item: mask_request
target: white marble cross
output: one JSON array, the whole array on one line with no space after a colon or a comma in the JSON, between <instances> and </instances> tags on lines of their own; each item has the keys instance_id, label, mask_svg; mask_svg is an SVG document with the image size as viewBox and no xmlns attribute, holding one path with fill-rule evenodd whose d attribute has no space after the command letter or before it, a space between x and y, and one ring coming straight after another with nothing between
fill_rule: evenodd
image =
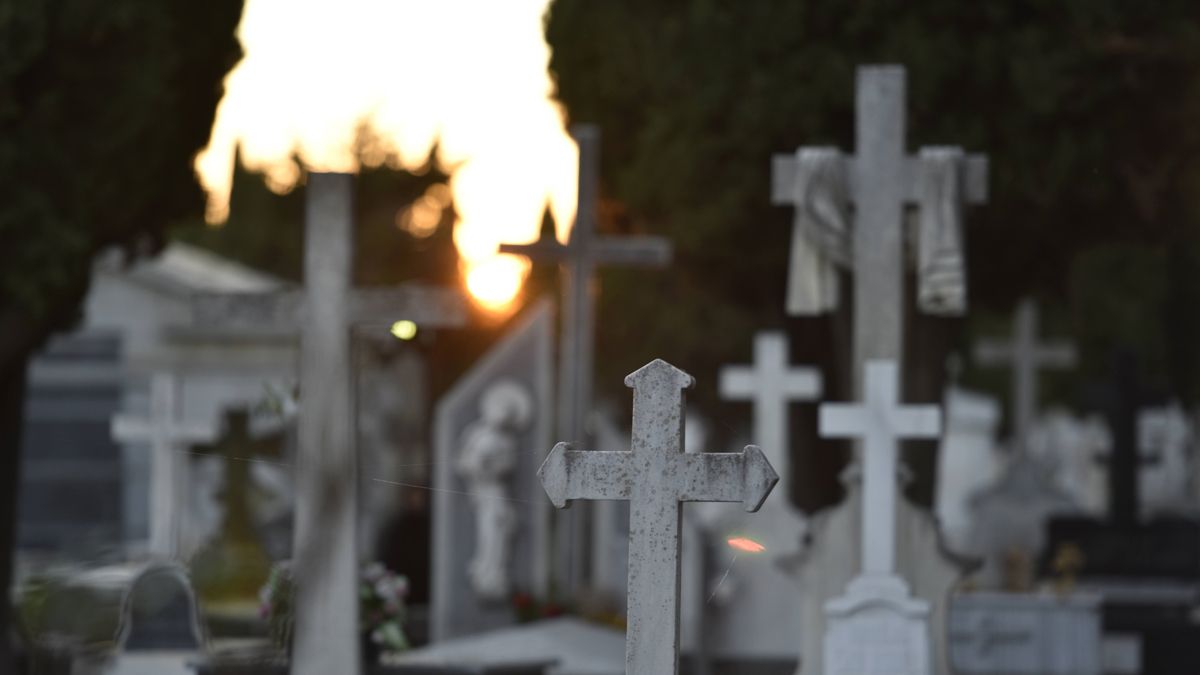
<instances>
[{"instance_id":1,"label":"white marble cross","mask_svg":"<svg viewBox=\"0 0 1200 675\"><path fill-rule=\"evenodd\" d=\"M826 403L821 405L819 416L820 435L827 438L862 438L863 452L863 484L862 573L866 575L892 576L895 572L895 515L897 491L898 438L936 438L940 431L940 409L933 405L899 405L898 400L898 380L897 367L895 361L877 360L866 363L863 404Z\"/></svg>"},{"instance_id":2,"label":"white marble cross","mask_svg":"<svg viewBox=\"0 0 1200 675\"><path fill-rule=\"evenodd\" d=\"M817 369L808 367L788 367L788 344L786 336L779 332L764 332L756 335L754 342L754 362L752 366L725 366L720 370L719 392L724 400L753 400L754 439L765 449L774 466L786 467L789 448L788 404L793 401L814 400L822 395L822 376ZM787 482L786 470L782 482Z\"/></svg>"},{"instance_id":3,"label":"white marble cross","mask_svg":"<svg viewBox=\"0 0 1200 675\"><path fill-rule=\"evenodd\" d=\"M847 194L855 206L853 231L854 317L854 360L857 382L863 364L870 359L901 360L904 304L904 208L918 201L922 184L922 170L919 158L905 154L906 118L906 78L903 66L861 66L857 72L856 155L846 159ZM793 204L797 167L795 154L774 156L772 175L772 203ZM962 172L964 200L969 203L982 202L986 196L987 161L983 156L966 156Z\"/></svg>"},{"instance_id":4,"label":"white marble cross","mask_svg":"<svg viewBox=\"0 0 1200 675\"><path fill-rule=\"evenodd\" d=\"M694 385L693 377L661 360L655 360L626 377L625 384L634 390L631 451L580 451L567 442L555 445L538 474L554 506L564 508L574 500L627 500L631 501L627 614L626 675L660 675L678 673L681 501L742 502L747 511L757 511L779 478L758 447L751 445L739 453L683 453L684 390Z\"/></svg>"},{"instance_id":5,"label":"white marble cross","mask_svg":"<svg viewBox=\"0 0 1200 675\"><path fill-rule=\"evenodd\" d=\"M595 233L600 167L600 131L595 125L574 125L570 131L579 149L578 187L576 213L567 244L543 239L531 244L501 244L499 252L526 256L533 261L559 262L563 270L558 390L560 401L557 407L559 437L580 443L588 443L587 417L592 411L595 305L595 269L600 265L662 267L670 262L672 251L669 241L662 237L646 236L627 237L601 236ZM582 510L569 516L571 523L565 536L560 536L560 554L565 578L556 580L568 593L584 580L586 542L575 539L575 533L588 530L587 511Z\"/></svg>"},{"instance_id":6,"label":"white marble cross","mask_svg":"<svg viewBox=\"0 0 1200 675\"><path fill-rule=\"evenodd\" d=\"M1013 438L1019 451L1023 451L1035 416L1038 399L1037 384L1038 370L1042 368L1072 368L1076 362L1076 353L1072 344L1063 341L1043 343L1038 342L1038 320L1036 303L1030 299L1024 299L1018 304L1015 314L1011 342L992 340L981 341L974 350L976 359L984 366L1012 365Z\"/></svg>"},{"instance_id":7,"label":"white marble cross","mask_svg":"<svg viewBox=\"0 0 1200 675\"><path fill-rule=\"evenodd\" d=\"M161 371L152 375L150 385L150 405L149 416L144 418L127 414L118 414L112 418L110 430L113 439L121 443L144 443L151 447L151 466L149 508L149 550L152 554L171 557L178 552L181 505L187 484L187 459L180 452L192 444L214 442L218 429L215 423L202 423L180 419L177 398L179 383L176 373Z\"/></svg>"},{"instance_id":8,"label":"white marble cross","mask_svg":"<svg viewBox=\"0 0 1200 675\"><path fill-rule=\"evenodd\" d=\"M354 230L351 174L312 174L308 175L305 238L305 289L283 293L210 295L196 298L193 317L202 325L217 324L238 328L290 329L299 332L301 345L299 432L295 466L296 504L293 554L297 581L296 614L291 665L293 675L355 674L360 671L358 620L358 548L356 544L357 464L354 442L355 411L351 351L352 328L366 324L386 326L405 318L427 328L464 325L467 315L460 293L413 284L387 288L352 288Z\"/></svg>"}]
</instances>

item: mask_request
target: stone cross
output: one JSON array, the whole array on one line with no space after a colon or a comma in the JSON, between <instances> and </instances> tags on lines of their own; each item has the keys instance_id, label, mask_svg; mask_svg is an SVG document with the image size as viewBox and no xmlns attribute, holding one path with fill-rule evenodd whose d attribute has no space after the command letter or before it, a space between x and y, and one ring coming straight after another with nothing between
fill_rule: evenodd
<instances>
[{"instance_id":1,"label":"stone cross","mask_svg":"<svg viewBox=\"0 0 1200 675\"><path fill-rule=\"evenodd\" d=\"M594 270L601 265L661 267L669 263L672 255L671 245L665 238L648 236L626 237L602 236L595 233L599 182L600 132L595 125L574 125L570 131L579 149L578 192L575 218L566 246L553 239L543 239L531 244L500 244L500 252L527 256L532 262L560 262L564 274L559 360L558 436L580 443L587 443L586 417L591 413L595 300ZM586 530L586 516L581 512L572 517L572 525L562 538L564 544L568 579L562 580L568 589L581 579L585 556L582 551L583 542L574 540L576 533Z\"/></svg>"},{"instance_id":2,"label":"stone cross","mask_svg":"<svg viewBox=\"0 0 1200 675\"><path fill-rule=\"evenodd\" d=\"M857 381L864 363L870 359L888 359L900 362L902 352L904 301L904 208L918 201L922 176L919 158L905 154L906 118L906 74L902 65L862 66L857 71L856 135L856 156L847 159L848 196L855 204L853 227L854 318L854 366ZM794 154L773 157L772 202L778 204L791 203L797 168ZM963 196L968 203L981 203L986 197L987 161L983 156L966 156L963 168Z\"/></svg>"},{"instance_id":3,"label":"stone cross","mask_svg":"<svg viewBox=\"0 0 1200 675\"><path fill-rule=\"evenodd\" d=\"M933 405L907 406L898 404L898 381L897 364L893 361L877 360L866 363L863 404L826 403L821 405L819 416L820 435L829 438L862 438L863 452L863 485L862 574L867 575L889 576L895 574L895 514L897 495L897 440L905 438L935 438L940 432L940 409Z\"/></svg>"},{"instance_id":4,"label":"stone cross","mask_svg":"<svg viewBox=\"0 0 1200 675\"><path fill-rule=\"evenodd\" d=\"M992 366L1012 364L1012 387L1013 435L1018 452L1023 452L1036 410L1038 401L1037 384L1039 368L1070 368L1076 364L1076 353L1073 345L1065 342L1038 343L1038 320L1036 303L1030 299L1024 299L1018 305L1015 313L1012 340L1007 343L994 340L981 341L975 348L975 358L983 365Z\"/></svg>"},{"instance_id":5,"label":"stone cross","mask_svg":"<svg viewBox=\"0 0 1200 675\"><path fill-rule=\"evenodd\" d=\"M538 474L553 505L565 509L573 500L627 500L631 501L627 614L626 675L660 675L678 673L681 501L742 502L747 511L757 511L779 478L758 447L748 446L740 453L683 453L684 390L694 385L693 377L661 360L655 360L626 377L625 384L634 390L631 451L579 451L570 442L555 445Z\"/></svg>"},{"instance_id":6,"label":"stone cross","mask_svg":"<svg viewBox=\"0 0 1200 675\"><path fill-rule=\"evenodd\" d=\"M210 295L196 299L193 317L202 325L218 324L241 328L291 329L299 333L301 346L298 450L295 465L296 504L293 554L298 585L291 672L297 675L357 674L360 670L358 622L358 568L356 539L357 463L354 447L354 390L351 361L351 328L367 324L385 326L404 318L427 328L464 325L467 315L460 293L413 284L382 288L352 288L354 230L351 174L309 174L307 180L304 290L265 294Z\"/></svg>"},{"instance_id":7,"label":"stone cross","mask_svg":"<svg viewBox=\"0 0 1200 675\"><path fill-rule=\"evenodd\" d=\"M177 375L170 372L156 372L151 376L149 416L145 418L124 414L115 415L111 422L110 432L114 440L123 443L145 443L151 448L151 468L149 504L149 550L152 554L171 557L177 553L181 510L179 504L187 485L187 462L181 453L187 447L193 444L212 441L216 435L216 425L180 420L177 398L179 383Z\"/></svg>"}]
</instances>

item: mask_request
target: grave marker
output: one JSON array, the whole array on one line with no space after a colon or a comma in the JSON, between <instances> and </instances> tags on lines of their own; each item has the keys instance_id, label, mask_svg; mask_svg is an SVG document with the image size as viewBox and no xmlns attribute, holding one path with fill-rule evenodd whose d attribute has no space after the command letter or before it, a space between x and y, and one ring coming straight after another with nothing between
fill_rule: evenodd
<instances>
[{"instance_id":1,"label":"grave marker","mask_svg":"<svg viewBox=\"0 0 1200 675\"><path fill-rule=\"evenodd\" d=\"M559 361L558 436L579 443L590 443L586 419L591 412L596 282L594 278L595 269L601 265L619 265L649 267L662 267L669 263L672 255L671 245L665 238L649 236L621 237L599 235L595 232L599 184L600 132L595 125L574 125L571 134L579 149L578 189L576 211L568 242L564 245L553 239L543 239L531 244L500 244L499 252L526 256L533 262L555 262L561 265L563 272ZM570 526L558 535L565 550L566 578L558 581L568 589L573 588L584 576L586 538L581 538L588 525L586 511L579 510L570 517Z\"/></svg>"},{"instance_id":2,"label":"grave marker","mask_svg":"<svg viewBox=\"0 0 1200 675\"><path fill-rule=\"evenodd\" d=\"M842 675L848 673L885 673L927 675L932 671L929 624L929 602L911 597L907 583L895 573L895 537L897 500L897 440L903 438L936 438L940 429L940 410L935 406L906 406L898 404L898 379L896 362L879 360L866 363L862 404L822 404L820 411L820 432L823 437L862 439L863 513L861 547L862 565L860 574L849 583L845 594L826 603L827 627L824 642L824 675Z\"/></svg>"},{"instance_id":3,"label":"grave marker","mask_svg":"<svg viewBox=\"0 0 1200 675\"><path fill-rule=\"evenodd\" d=\"M279 293L209 295L198 298L193 313L196 323L250 329L290 329L301 333L299 435L295 465L296 505L293 555L297 582L296 609L292 670L297 675L357 674L360 670L358 620L358 569L356 537L357 462L354 450L354 389L351 371L351 328L366 325L390 326L396 320L407 319L423 327L460 326L467 320L460 293L416 284L384 288L355 288L351 286L354 236L351 174L309 174L306 199L305 255L305 289Z\"/></svg>"},{"instance_id":4,"label":"grave marker","mask_svg":"<svg viewBox=\"0 0 1200 675\"><path fill-rule=\"evenodd\" d=\"M150 381L150 417L143 418L127 414L118 414L111 419L111 433L114 440L123 443L145 443L151 447L151 466L149 515L150 521L149 551L155 555L172 556L178 552L181 512L180 505L181 496L186 493L188 463L181 451L193 444L213 441L216 434L215 425L180 420L177 399L179 380L176 374L168 372L156 372Z\"/></svg>"},{"instance_id":5,"label":"grave marker","mask_svg":"<svg viewBox=\"0 0 1200 675\"><path fill-rule=\"evenodd\" d=\"M554 506L565 509L574 500L622 499L631 501L626 672L630 675L659 675L678 672L681 501L742 502L747 511L757 511L779 478L757 446L748 446L740 453L683 453L684 390L694 385L693 377L662 360L655 360L626 377L625 384L634 389L631 451L580 451L569 443L556 444L538 474Z\"/></svg>"}]
</instances>

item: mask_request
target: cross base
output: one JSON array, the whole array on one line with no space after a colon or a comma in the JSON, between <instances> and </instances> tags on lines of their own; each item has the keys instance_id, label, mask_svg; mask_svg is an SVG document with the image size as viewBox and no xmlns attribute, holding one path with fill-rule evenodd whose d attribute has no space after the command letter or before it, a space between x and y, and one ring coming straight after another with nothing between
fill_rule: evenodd
<instances>
[{"instance_id":1,"label":"cross base","mask_svg":"<svg viewBox=\"0 0 1200 675\"><path fill-rule=\"evenodd\" d=\"M930 605L927 601L912 597L904 580L894 574L863 574L852 580L843 596L828 601L825 606L826 628L824 647L823 675L931 675Z\"/></svg>"}]
</instances>

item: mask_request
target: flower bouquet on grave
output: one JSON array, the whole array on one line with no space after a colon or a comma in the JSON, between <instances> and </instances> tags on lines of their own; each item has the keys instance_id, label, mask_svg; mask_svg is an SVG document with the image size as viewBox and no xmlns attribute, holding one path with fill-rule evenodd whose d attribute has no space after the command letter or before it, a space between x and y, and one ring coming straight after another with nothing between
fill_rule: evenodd
<instances>
[{"instance_id":1,"label":"flower bouquet on grave","mask_svg":"<svg viewBox=\"0 0 1200 675\"><path fill-rule=\"evenodd\" d=\"M408 592L408 582L406 577L398 575L377 562L365 566L362 572L360 586L360 631L364 637L364 656L371 662L376 662L382 652L397 652L407 650L410 646L402 627L405 617L405 602Z\"/></svg>"},{"instance_id":2,"label":"flower bouquet on grave","mask_svg":"<svg viewBox=\"0 0 1200 675\"><path fill-rule=\"evenodd\" d=\"M511 597L510 601L515 616L518 623L526 623L546 618L551 618L570 613L569 609L551 600L540 600L525 592L516 592Z\"/></svg>"},{"instance_id":3,"label":"flower bouquet on grave","mask_svg":"<svg viewBox=\"0 0 1200 675\"><path fill-rule=\"evenodd\" d=\"M377 562L363 567L360 574L359 629L363 639L363 654L368 662L376 662L381 653L404 651L410 646L402 627L405 617L405 602L408 592L407 578L396 574ZM260 590L260 614L267 622L270 639L277 648L286 652L290 646L294 619L294 600L295 586L289 562L281 562L273 567L266 583Z\"/></svg>"}]
</instances>

